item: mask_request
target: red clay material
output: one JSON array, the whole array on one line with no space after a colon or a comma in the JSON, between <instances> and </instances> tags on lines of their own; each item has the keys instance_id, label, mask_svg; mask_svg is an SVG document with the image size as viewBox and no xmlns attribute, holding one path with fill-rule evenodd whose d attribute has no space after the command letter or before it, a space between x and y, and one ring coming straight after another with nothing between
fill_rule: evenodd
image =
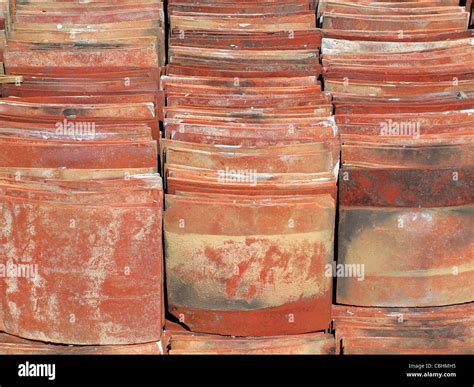
<instances>
[{"instance_id":1,"label":"red clay material","mask_svg":"<svg viewBox=\"0 0 474 387\"><path fill-rule=\"evenodd\" d=\"M9 179L13 182L0 184L2 213L0 235L4 252L2 263L5 270L0 286L3 290L1 317L6 333L30 339L65 344L92 345L133 344L159 340L163 323L162 294L163 269L161 262L161 219L162 191L159 177L82 181L53 181L46 183L40 179L21 177L16 174ZM128 186L133 187L134 183L146 185L148 192L128 190L127 202L112 193ZM100 203L93 194L110 193L107 202ZM33 270L19 272L19 267ZM16 190L6 189L17 186Z\"/></svg>"},{"instance_id":2,"label":"red clay material","mask_svg":"<svg viewBox=\"0 0 474 387\"><path fill-rule=\"evenodd\" d=\"M331 334L318 333L314 333L299 335L291 335L267 337L253 337L239 338L213 335L199 334L193 333L185 330L176 324L167 322L164 335L168 341L169 355L197 355L201 354L214 355L298 355L335 354L334 338Z\"/></svg>"}]
</instances>

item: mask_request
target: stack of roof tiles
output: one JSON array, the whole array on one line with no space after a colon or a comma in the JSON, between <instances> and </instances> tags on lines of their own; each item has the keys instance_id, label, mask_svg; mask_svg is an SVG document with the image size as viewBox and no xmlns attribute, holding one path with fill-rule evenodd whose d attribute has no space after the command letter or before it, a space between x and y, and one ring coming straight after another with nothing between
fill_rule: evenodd
<instances>
[{"instance_id":1,"label":"stack of roof tiles","mask_svg":"<svg viewBox=\"0 0 474 387\"><path fill-rule=\"evenodd\" d=\"M190 331L208 335L171 332L171 354L188 351L212 353L287 352L293 343L298 344L292 351L310 353L334 352L333 338L322 333L303 334L329 329L332 295L332 278L325 275L325 266L333 261L336 185L339 148L330 99L321 91L319 55L320 37L309 1L278 2L270 1L256 2L179 1L169 1L170 42L168 74L162 80L167 100L165 112L165 137L161 147L167 191L164 224L169 313ZM234 340L227 336L239 336L243 339Z\"/></svg>"},{"instance_id":2,"label":"stack of roof tiles","mask_svg":"<svg viewBox=\"0 0 474 387\"><path fill-rule=\"evenodd\" d=\"M393 351L390 342L398 342L402 353L405 345L412 352L452 352L465 350L473 339L472 328L459 333L455 330L445 330L446 335L441 337L460 341L460 347L448 340L431 347L421 322L416 330L407 322L372 324L371 317L399 312L370 308L430 307L430 313L410 308L408 320L426 319L436 332L444 329L442 306L469 303L474 300L473 266L474 262L472 230L474 224L473 177L474 48L472 31L467 30L469 13L454 0L436 0L428 4L423 1L386 3L375 1L320 2L318 12L323 28L322 57L325 87L333 95L337 123L341 134L342 148L342 168L340 174L340 214L338 250L338 264L349 266L358 265L365 268L365 278L347 277L337 279L337 303L365 307L348 309L349 316L336 309L336 331L348 353ZM448 309L462 315L466 307L461 305ZM359 324L370 324L370 329L351 329Z\"/></svg>"},{"instance_id":3,"label":"stack of roof tiles","mask_svg":"<svg viewBox=\"0 0 474 387\"><path fill-rule=\"evenodd\" d=\"M0 354L87 354L435 354L472 352L474 292L473 188L474 68L471 0L461 7L456 0L379 1L375 0L259 0L168 0L168 18L160 0L92 0L87 3L65 0L4 0L6 44L0 35L0 48L6 71L0 75L2 95L0 102ZM167 23L169 32L167 57L164 39ZM338 246L337 266L333 266L335 242ZM336 199L340 205L336 226ZM166 293L162 289L166 266ZM333 275L336 298L333 306Z\"/></svg>"},{"instance_id":4,"label":"stack of roof tiles","mask_svg":"<svg viewBox=\"0 0 474 387\"><path fill-rule=\"evenodd\" d=\"M473 354L474 303L468 303L462 305L428 308L371 308L336 305L333 308L334 330L336 335L337 353L348 354L415 354L419 355L436 354Z\"/></svg>"},{"instance_id":5,"label":"stack of roof tiles","mask_svg":"<svg viewBox=\"0 0 474 387\"><path fill-rule=\"evenodd\" d=\"M50 352L92 353L157 351L164 323L162 241L162 216L163 192L157 164L159 121L163 95L159 88L159 77L165 61L163 4L158 0L113 3L94 1L86 3L18 0L10 2L11 19L4 59L7 74L18 76L24 81L2 86L4 98L0 102L0 258L2 272L0 283L0 329L6 333L1 339L0 351ZM119 345L105 348L68 348L29 342L25 340L76 345ZM20 342L7 335L21 336ZM147 346L127 346L152 342Z\"/></svg>"}]
</instances>

